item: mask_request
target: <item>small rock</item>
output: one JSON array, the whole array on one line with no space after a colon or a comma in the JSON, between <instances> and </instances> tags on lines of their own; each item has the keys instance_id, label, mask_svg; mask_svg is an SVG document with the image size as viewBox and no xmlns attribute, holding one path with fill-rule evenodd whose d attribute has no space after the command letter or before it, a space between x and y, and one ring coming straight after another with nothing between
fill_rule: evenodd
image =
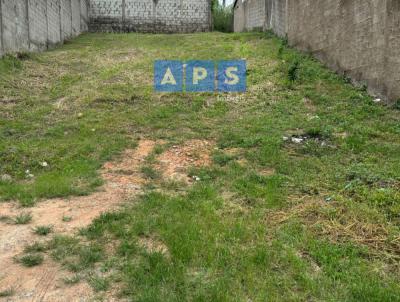
<instances>
[{"instance_id":1,"label":"small rock","mask_svg":"<svg viewBox=\"0 0 400 302\"><path fill-rule=\"evenodd\" d=\"M7 174L3 174L1 177L1 181L6 182L10 182L12 181L12 177L11 176Z\"/></svg>"},{"instance_id":2,"label":"small rock","mask_svg":"<svg viewBox=\"0 0 400 302\"><path fill-rule=\"evenodd\" d=\"M379 98L377 98L372 101L375 103L380 103L381 101L381 99Z\"/></svg>"},{"instance_id":3,"label":"small rock","mask_svg":"<svg viewBox=\"0 0 400 302\"><path fill-rule=\"evenodd\" d=\"M43 162L42 162L39 164L43 167L47 167L48 165L49 164L45 161Z\"/></svg>"},{"instance_id":4,"label":"small rock","mask_svg":"<svg viewBox=\"0 0 400 302\"><path fill-rule=\"evenodd\" d=\"M300 138L292 137L291 140L293 143L299 144L303 142L303 138Z\"/></svg>"}]
</instances>

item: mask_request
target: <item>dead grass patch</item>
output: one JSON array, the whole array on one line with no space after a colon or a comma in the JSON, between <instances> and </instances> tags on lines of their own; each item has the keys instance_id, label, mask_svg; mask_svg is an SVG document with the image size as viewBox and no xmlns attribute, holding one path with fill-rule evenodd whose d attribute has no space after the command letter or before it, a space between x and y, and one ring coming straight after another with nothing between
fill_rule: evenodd
<instances>
[{"instance_id":1,"label":"dead grass patch","mask_svg":"<svg viewBox=\"0 0 400 302\"><path fill-rule=\"evenodd\" d=\"M152 253L159 253L169 257L170 255L168 248L163 242L154 236L149 236L147 237L140 237L138 241L139 245L144 248L147 252Z\"/></svg>"},{"instance_id":2,"label":"dead grass patch","mask_svg":"<svg viewBox=\"0 0 400 302\"><path fill-rule=\"evenodd\" d=\"M400 236L393 236L389 225L384 223L371 221L367 218L362 217L353 211L349 210L345 205L338 202L328 202L312 197L299 198L292 207L282 211L268 213L266 219L269 224L277 225L282 224L291 220L299 220L312 230L315 233L323 238L327 238L332 242L337 243L350 241L360 245L367 246L372 254L384 254L391 258L400 259Z\"/></svg>"}]
</instances>

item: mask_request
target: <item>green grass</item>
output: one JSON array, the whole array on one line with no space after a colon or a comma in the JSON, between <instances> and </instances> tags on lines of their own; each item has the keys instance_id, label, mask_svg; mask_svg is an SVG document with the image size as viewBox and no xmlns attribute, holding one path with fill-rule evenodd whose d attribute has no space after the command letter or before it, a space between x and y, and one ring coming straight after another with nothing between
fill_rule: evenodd
<instances>
[{"instance_id":1,"label":"green grass","mask_svg":"<svg viewBox=\"0 0 400 302\"><path fill-rule=\"evenodd\" d=\"M10 297L14 295L15 294L15 290L12 288L7 289L2 291L0 291L0 297L6 298L4 297Z\"/></svg>"},{"instance_id":2,"label":"green grass","mask_svg":"<svg viewBox=\"0 0 400 302\"><path fill-rule=\"evenodd\" d=\"M68 216L63 216L62 219L63 222L68 222L72 221L72 217Z\"/></svg>"},{"instance_id":3,"label":"green grass","mask_svg":"<svg viewBox=\"0 0 400 302\"><path fill-rule=\"evenodd\" d=\"M43 261L44 259L43 255L34 253L36 254L28 254L24 255L17 260L24 266L27 267L32 267L40 265Z\"/></svg>"},{"instance_id":4,"label":"green grass","mask_svg":"<svg viewBox=\"0 0 400 302\"><path fill-rule=\"evenodd\" d=\"M31 213L27 212L19 214L15 217L14 218L14 223L17 224L21 225L22 224L28 224L32 221L32 217Z\"/></svg>"},{"instance_id":5,"label":"green grass","mask_svg":"<svg viewBox=\"0 0 400 302\"><path fill-rule=\"evenodd\" d=\"M46 236L52 232L53 230L52 231L52 226L37 226L36 228L35 226L34 233L41 236Z\"/></svg>"},{"instance_id":6,"label":"green grass","mask_svg":"<svg viewBox=\"0 0 400 302\"><path fill-rule=\"evenodd\" d=\"M400 213L400 126L398 109L375 104L363 89L357 89L313 59L287 47L287 43L268 33L251 33L237 34L206 33L189 35L86 34L57 49L22 60L7 58L1 61L0 98L7 101L0 112L0 175L9 174L12 181L0 182L0 200L19 200L22 206L32 206L46 198L90 194L103 183L98 172L104 162L118 157L124 149L136 147L138 138L161 139L171 146L189 139L204 139L217 142L210 166L190 169L190 174L200 177L192 186L162 182L156 168L156 154L163 153L164 147L159 146L140 168L148 182L144 194L128 202L120 211L103 214L77 236L68 237L55 235L45 246L30 247L29 253L46 253L68 270L77 274L101 293L117 286L117 294L138 301L400 301L399 257ZM248 59L248 91L244 94L177 93L171 94L154 94L152 86L153 60L160 59ZM150 238L166 247L167 253L147 250L141 243L142 238ZM297 138L303 138L301 144L292 141Z\"/></svg>"}]
</instances>

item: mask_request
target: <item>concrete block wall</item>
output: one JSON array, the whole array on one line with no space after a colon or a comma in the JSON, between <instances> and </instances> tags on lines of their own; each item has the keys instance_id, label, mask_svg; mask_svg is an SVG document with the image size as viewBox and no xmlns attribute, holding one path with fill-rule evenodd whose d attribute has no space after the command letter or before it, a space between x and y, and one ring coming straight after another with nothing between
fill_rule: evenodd
<instances>
[{"instance_id":1,"label":"concrete block wall","mask_svg":"<svg viewBox=\"0 0 400 302\"><path fill-rule=\"evenodd\" d=\"M339 73L351 78L355 82L367 85L370 93L390 100L400 100L400 0L253 0L237 0L234 13L235 31L252 30L256 25L253 20L249 21L245 13L252 1L265 2L264 16L266 26L263 28L272 30L281 37L287 36L290 45L312 54L331 68ZM257 6L262 6L258 2Z\"/></svg>"},{"instance_id":2,"label":"concrete block wall","mask_svg":"<svg viewBox=\"0 0 400 302\"><path fill-rule=\"evenodd\" d=\"M27 51L37 51L44 50L79 34L88 28L88 10L89 4L88 0L0 0L0 57L7 53Z\"/></svg>"},{"instance_id":3,"label":"concrete block wall","mask_svg":"<svg viewBox=\"0 0 400 302\"><path fill-rule=\"evenodd\" d=\"M211 30L211 0L90 0L90 21L89 30L95 32L99 31L110 32L153 32L157 33L162 32L167 33L186 32L207 31Z\"/></svg>"},{"instance_id":4,"label":"concrete block wall","mask_svg":"<svg viewBox=\"0 0 400 302\"><path fill-rule=\"evenodd\" d=\"M257 30L255 29L261 30L265 29L266 25L266 0L238 0L235 7L234 14L234 31L238 32L242 31Z\"/></svg>"}]
</instances>

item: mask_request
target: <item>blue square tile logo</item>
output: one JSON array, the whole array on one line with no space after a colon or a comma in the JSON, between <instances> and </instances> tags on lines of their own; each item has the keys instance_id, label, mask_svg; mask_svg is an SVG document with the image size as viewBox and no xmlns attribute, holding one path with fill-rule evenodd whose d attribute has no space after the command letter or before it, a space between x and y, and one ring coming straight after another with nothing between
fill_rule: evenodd
<instances>
[{"instance_id":1,"label":"blue square tile logo","mask_svg":"<svg viewBox=\"0 0 400 302\"><path fill-rule=\"evenodd\" d=\"M183 61L161 60L156 60L154 66L154 86L156 91L161 92L182 92L183 88Z\"/></svg>"},{"instance_id":2,"label":"blue square tile logo","mask_svg":"<svg viewBox=\"0 0 400 302\"><path fill-rule=\"evenodd\" d=\"M217 90L220 92L246 92L246 60L232 60L230 61L219 61L217 70L218 70L217 76L218 86Z\"/></svg>"},{"instance_id":3,"label":"blue square tile logo","mask_svg":"<svg viewBox=\"0 0 400 302\"><path fill-rule=\"evenodd\" d=\"M195 60L192 61L188 61L186 67L186 79L185 83L187 92L213 92L215 89L215 65L213 61Z\"/></svg>"},{"instance_id":4,"label":"blue square tile logo","mask_svg":"<svg viewBox=\"0 0 400 302\"><path fill-rule=\"evenodd\" d=\"M158 92L245 92L246 90L246 60L215 61L205 60L194 60L185 62L181 61L167 60L157 60L154 64L154 89Z\"/></svg>"}]
</instances>

